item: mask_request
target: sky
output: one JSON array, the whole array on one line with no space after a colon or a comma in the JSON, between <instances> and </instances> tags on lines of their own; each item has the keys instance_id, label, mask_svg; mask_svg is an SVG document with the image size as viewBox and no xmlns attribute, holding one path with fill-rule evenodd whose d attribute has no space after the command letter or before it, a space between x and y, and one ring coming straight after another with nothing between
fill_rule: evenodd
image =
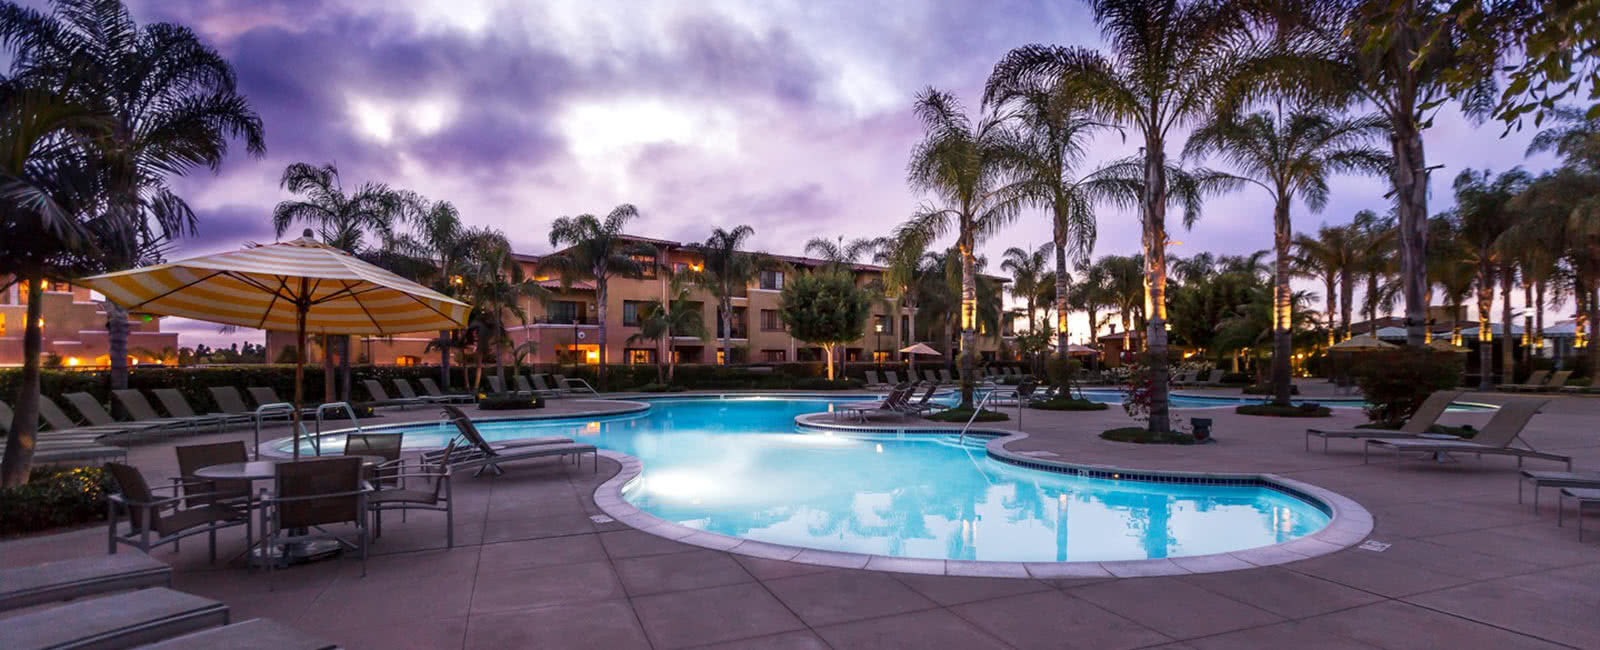
<instances>
[{"instance_id":1,"label":"sky","mask_svg":"<svg viewBox=\"0 0 1600 650\"><path fill-rule=\"evenodd\" d=\"M200 170L171 183L200 216L199 232L176 246L172 259L273 240L271 207L291 196L277 185L284 166L295 162L336 163L347 189L372 180L455 203L468 223L500 227L521 253L548 252L548 224L558 216L607 212L618 203L634 203L644 216L630 228L637 234L683 241L702 241L713 227L754 226L757 249L796 255L811 236L878 237L906 219L922 200L905 183L906 158L922 132L911 110L916 93L930 86L953 92L976 113L982 85L993 66L1009 49L1031 43L1104 47L1085 3L976 0L941 2L726 1L540 2L389 0L132 0L139 23L169 21L189 25L235 65L241 91L265 120L267 154L251 159L239 145L218 173ZM1463 168L1550 168L1551 157L1522 157L1530 132L1502 135L1497 122L1478 126L1445 108L1425 136L1429 163L1435 165L1430 212L1448 208L1450 180ZM1271 246L1270 205L1263 190L1253 187L1209 201L1192 232L1173 224L1176 255L1248 253ZM1349 221L1359 209L1388 210L1385 180L1344 176L1333 181L1331 200L1320 214L1296 204L1292 215L1299 230ZM1096 255L1138 252L1138 219L1132 212L1101 208ZM994 272L1004 248L1037 246L1050 238L1045 215L1031 212L982 247ZM213 325L168 319L165 328L183 333L183 345L262 339L257 331L221 335ZM1112 132L1095 139L1086 168L1134 153L1136 145ZM1181 153L1182 134L1173 138L1169 156Z\"/></svg>"}]
</instances>

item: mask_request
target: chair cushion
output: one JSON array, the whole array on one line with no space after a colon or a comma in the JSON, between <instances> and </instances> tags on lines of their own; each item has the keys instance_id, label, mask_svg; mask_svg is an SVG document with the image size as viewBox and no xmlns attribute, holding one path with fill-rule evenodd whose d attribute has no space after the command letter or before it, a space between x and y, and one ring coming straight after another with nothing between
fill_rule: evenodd
<instances>
[{"instance_id":1,"label":"chair cushion","mask_svg":"<svg viewBox=\"0 0 1600 650\"><path fill-rule=\"evenodd\" d=\"M397 489L393 490L381 490L368 495L368 504L397 503L412 503L433 504L438 501L433 491L429 490Z\"/></svg>"}]
</instances>

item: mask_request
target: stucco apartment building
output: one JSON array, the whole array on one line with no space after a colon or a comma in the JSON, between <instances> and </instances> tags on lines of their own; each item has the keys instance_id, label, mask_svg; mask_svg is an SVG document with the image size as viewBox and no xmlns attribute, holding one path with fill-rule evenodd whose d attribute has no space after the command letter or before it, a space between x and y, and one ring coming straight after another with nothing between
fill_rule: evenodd
<instances>
[{"instance_id":1,"label":"stucco apartment building","mask_svg":"<svg viewBox=\"0 0 1600 650\"><path fill-rule=\"evenodd\" d=\"M530 298L524 308L530 322L509 327L511 337L516 345L526 344L534 352L524 360L530 363L600 363L597 293L591 282L578 282L564 289L558 279L538 271L539 256L519 254L515 257L526 272L555 294L545 303ZM783 283L797 273L824 265L822 260L790 256L770 255L782 263L780 270L763 271L757 279L732 299L731 339L735 362L767 363L820 360L822 350L790 337L777 313ZM640 332L639 321L650 303L669 299L667 274L654 272L659 265L679 271L700 270L703 260L694 244L634 236L629 238L653 246L658 252L650 271L640 278L612 278L608 284L607 360L614 364L656 364L659 351L657 343L627 340ZM894 314L890 305L875 304L861 338L845 347L846 361L889 361L897 358L896 351L910 344L915 312L907 307ZM438 352L425 349L437 333L423 332L384 338L362 338L355 354L378 365L437 364ZM721 334L715 297L695 287L689 297L701 314L709 341L690 336L673 337L670 348L679 363L718 363L721 359ZM292 341L292 334L268 333L268 358L277 358ZM858 284L866 285L883 272L883 267L858 263L853 269ZM984 357L993 358L1001 351L1002 336L979 336L979 350ZM320 358L321 348L312 347L313 358Z\"/></svg>"},{"instance_id":2,"label":"stucco apartment building","mask_svg":"<svg viewBox=\"0 0 1600 650\"><path fill-rule=\"evenodd\" d=\"M47 281L43 287L43 349L46 356L57 355L64 367L93 367L109 365L106 316L99 302L93 300L88 288ZM28 291L22 282L12 282L10 277L0 276L0 320L0 366L20 366L23 361L23 338L27 319ZM178 334L160 331L160 318L136 314L131 316L128 349L131 363L153 363L161 355L175 355L178 348Z\"/></svg>"}]
</instances>

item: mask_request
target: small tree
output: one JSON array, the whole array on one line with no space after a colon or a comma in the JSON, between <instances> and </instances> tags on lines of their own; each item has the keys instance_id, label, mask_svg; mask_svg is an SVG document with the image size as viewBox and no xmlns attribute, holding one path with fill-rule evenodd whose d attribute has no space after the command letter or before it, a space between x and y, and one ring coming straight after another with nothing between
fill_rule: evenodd
<instances>
[{"instance_id":1,"label":"small tree","mask_svg":"<svg viewBox=\"0 0 1600 650\"><path fill-rule=\"evenodd\" d=\"M823 346L827 360L828 380L835 379L834 351L839 344L855 340L861 337L869 315L870 299L866 292L857 287L850 276L840 273L816 273L801 275L786 283L780 296L779 315L795 339Z\"/></svg>"},{"instance_id":2,"label":"small tree","mask_svg":"<svg viewBox=\"0 0 1600 650\"><path fill-rule=\"evenodd\" d=\"M1353 373L1367 403L1366 413L1372 421L1396 427L1411 417L1433 391L1453 388L1459 384L1463 368L1463 355L1426 348L1408 347L1363 354Z\"/></svg>"}]
</instances>

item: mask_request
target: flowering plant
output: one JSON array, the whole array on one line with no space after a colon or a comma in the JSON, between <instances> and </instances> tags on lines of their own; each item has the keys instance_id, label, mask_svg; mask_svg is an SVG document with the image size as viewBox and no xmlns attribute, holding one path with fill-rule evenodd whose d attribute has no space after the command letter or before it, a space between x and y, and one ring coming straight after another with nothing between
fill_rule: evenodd
<instances>
[{"instance_id":1,"label":"flowering plant","mask_svg":"<svg viewBox=\"0 0 1600 650\"><path fill-rule=\"evenodd\" d=\"M1152 407L1154 381L1147 367L1139 364L1133 364L1127 367L1127 373L1122 389L1122 407L1129 417L1148 426ZM1169 403L1168 415L1170 422L1169 431L1176 433L1188 433L1189 429L1176 410L1171 408Z\"/></svg>"}]
</instances>

